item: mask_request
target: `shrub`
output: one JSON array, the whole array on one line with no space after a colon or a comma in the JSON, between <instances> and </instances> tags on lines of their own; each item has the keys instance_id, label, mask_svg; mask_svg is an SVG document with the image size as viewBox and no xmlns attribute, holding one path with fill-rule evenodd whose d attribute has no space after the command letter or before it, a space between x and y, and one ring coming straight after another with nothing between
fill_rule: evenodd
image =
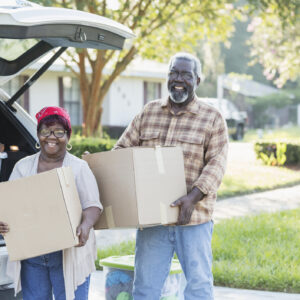
<instances>
[{"instance_id":1,"label":"shrub","mask_svg":"<svg viewBox=\"0 0 300 300\"><path fill-rule=\"evenodd\" d=\"M76 136L71 139L70 143L72 144L72 150L69 152L76 156L80 158L85 151L92 153L100 152L104 151L108 151L112 149L116 141L117 140L110 139L109 137L105 138L87 138L79 136Z\"/></svg>"},{"instance_id":2,"label":"shrub","mask_svg":"<svg viewBox=\"0 0 300 300\"><path fill-rule=\"evenodd\" d=\"M254 148L256 153L257 159L261 159L266 165L278 166L287 165L293 165L300 164L300 144L285 142L263 141L265 142L255 142Z\"/></svg>"}]
</instances>

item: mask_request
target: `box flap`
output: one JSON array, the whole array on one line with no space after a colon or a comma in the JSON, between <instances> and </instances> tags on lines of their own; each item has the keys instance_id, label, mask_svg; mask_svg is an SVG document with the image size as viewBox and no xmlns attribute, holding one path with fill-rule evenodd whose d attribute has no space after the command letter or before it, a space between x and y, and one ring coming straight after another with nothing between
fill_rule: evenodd
<instances>
[{"instance_id":1,"label":"box flap","mask_svg":"<svg viewBox=\"0 0 300 300\"><path fill-rule=\"evenodd\" d=\"M86 155L82 158L87 161L96 178L98 184L100 195L100 199L104 208L104 211L94 228L98 229L120 227L124 224L124 219L129 228L136 226L137 219L136 190L134 178L133 159L132 148L127 148L114 151L103 152ZM117 178L122 179L117 181Z\"/></svg>"},{"instance_id":2,"label":"box flap","mask_svg":"<svg viewBox=\"0 0 300 300\"><path fill-rule=\"evenodd\" d=\"M76 234L76 229L80 224L82 216L82 209L73 173L71 167L63 167L56 170L60 179L61 188L63 193L67 212L69 217L70 225L72 229L74 239L78 244L78 238Z\"/></svg>"}]
</instances>

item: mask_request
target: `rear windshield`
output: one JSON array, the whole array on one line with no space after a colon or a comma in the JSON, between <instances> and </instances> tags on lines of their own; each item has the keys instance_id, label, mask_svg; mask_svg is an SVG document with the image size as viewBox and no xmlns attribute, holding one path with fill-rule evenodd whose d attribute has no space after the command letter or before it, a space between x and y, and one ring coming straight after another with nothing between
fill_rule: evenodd
<instances>
[{"instance_id":1,"label":"rear windshield","mask_svg":"<svg viewBox=\"0 0 300 300\"><path fill-rule=\"evenodd\" d=\"M9 39L0 39L0 57L10 61L15 59L17 58L38 42L38 40L36 39L17 40Z\"/></svg>"}]
</instances>

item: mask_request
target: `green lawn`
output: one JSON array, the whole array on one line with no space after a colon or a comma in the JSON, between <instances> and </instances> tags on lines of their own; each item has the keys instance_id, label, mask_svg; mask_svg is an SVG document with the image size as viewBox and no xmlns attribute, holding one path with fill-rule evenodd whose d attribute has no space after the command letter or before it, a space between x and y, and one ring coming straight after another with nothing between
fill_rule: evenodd
<instances>
[{"instance_id":1,"label":"green lawn","mask_svg":"<svg viewBox=\"0 0 300 300\"><path fill-rule=\"evenodd\" d=\"M296 142L300 142L300 127L293 127L285 128L271 129L263 130L263 138L259 140L290 140ZM248 130L245 135L243 141L244 142L254 142L258 140L258 137L257 130Z\"/></svg>"},{"instance_id":2,"label":"green lawn","mask_svg":"<svg viewBox=\"0 0 300 300\"><path fill-rule=\"evenodd\" d=\"M243 162L228 164L227 169L218 193L219 198L234 196L244 194L273 189L286 186L289 186L300 183L300 174L299 170L294 170L283 167L265 166L258 160L254 162Z\"/></svg>"},{"instance_id":3,"label":"green lawn","mask_svg":"<svg viewBox=\"0 0 300 300\"><path fill-rule=\"evenodd\" d=\"M214 258L213 269L215 284L218 285L239 288L300 293L300 209L272 214L262 214L258 216L228 220L215 225L213 240L213 250Z\"/></svg>"},{"instance_id":4,"label":"green lawn","mask_svg":"<svg viewBox=\"0 0 300 300\"><path fill-rule=\"evenodd\" d=\"M212 244L214 258L213 267L214 281L216 285L238 288L300 293L300 209L295 210L270 214L263 214L251 217L234 219L223 221L215 225ZM134 253L135 241L130 241L115 245L103 250L98 250L98 259L115 255L126 255Z\"/></svg>"}]
</instances>

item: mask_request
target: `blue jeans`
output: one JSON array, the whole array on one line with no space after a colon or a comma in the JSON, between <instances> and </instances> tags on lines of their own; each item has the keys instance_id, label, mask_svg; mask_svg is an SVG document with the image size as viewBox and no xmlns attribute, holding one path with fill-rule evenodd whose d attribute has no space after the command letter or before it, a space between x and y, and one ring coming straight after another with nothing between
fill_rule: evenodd
<instances>
[{"instance_id":1,"label":"blue jeans","mask_svg":"<svg viewBox=\"0 0 300 300\"><path fill-rule=\"evenodd\" d=\"M213 221L203 224L192 226L159 226L142 229L137 231L135 261L135 269L133 291L134 300L159 300L165 280L169 274L170 267L174 252L176 252L186 278L187 283L184 292L184 296L185 300L214 300L213 291L212 258L211 242L213 227Z\"/></svg>"},{"instance_id":2,"label":"blue jeans","mask_svg":"<svg viewBox=\"0 0 300 300\"><path fill-rule=\"evenodd\" d=\"M54 294L55 300L66 300L65 291L65 287L63 274L62 251L60 251L24 260L21 263L21 280L23 300L52 300ZM88 300L88 295L90 279L90 275L83 284L78 287L75 293L75 300Z\"/></svg>"}]
</instances>

